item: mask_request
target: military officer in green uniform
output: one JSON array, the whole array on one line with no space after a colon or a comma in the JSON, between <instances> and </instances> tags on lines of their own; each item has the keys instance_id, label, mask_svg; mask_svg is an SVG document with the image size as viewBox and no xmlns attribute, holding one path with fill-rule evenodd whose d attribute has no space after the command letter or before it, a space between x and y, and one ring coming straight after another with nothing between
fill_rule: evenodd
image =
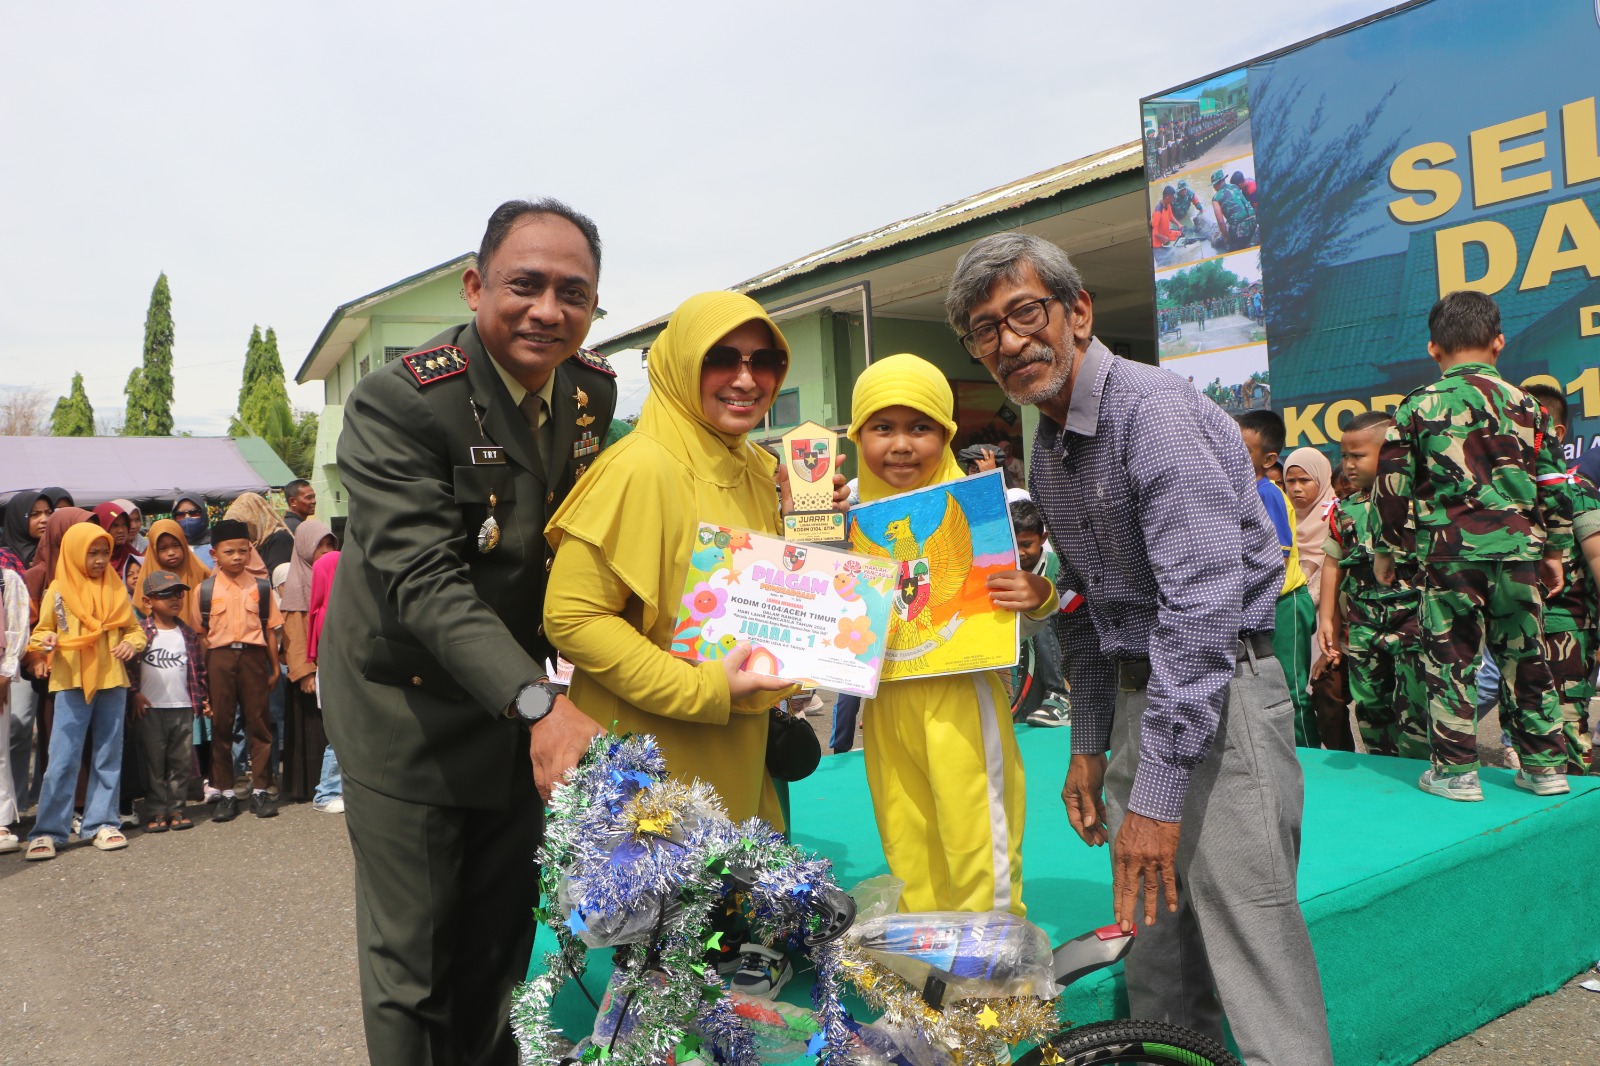
<instances>
[{"instance_id":1,"label":"military officer in green uniform","mask_svg":"<svg viewBox=\"0 0 1600 1066\"><path fill-rule=\"evenodd\" d=\"M604 441L616 402L615 375L600 357L580 350L597 305L600 244L593 222L557 201L504 203L491 217L475 265L464 272L463 289L475 318L361 380L346 402L337 462L350 507L343 554L331 598L319 671L328 732L344 771L347 826L354 854L360 977L368 1052L373 1066L516 1066L517 1052L507 1016L513 987L525 974L533 940L537 849L543 830L541 798L576 760L600 728L548 685L546 662L556 654L543 636L542 607L551 556L542 529Z\"/></svg>"}]
</instances>

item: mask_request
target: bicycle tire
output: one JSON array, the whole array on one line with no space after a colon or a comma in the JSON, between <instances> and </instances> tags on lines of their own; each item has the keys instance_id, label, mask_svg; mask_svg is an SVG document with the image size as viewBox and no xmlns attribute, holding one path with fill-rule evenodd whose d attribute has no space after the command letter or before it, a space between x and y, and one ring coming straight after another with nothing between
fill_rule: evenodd
<instances>
[{"instance_id":1,"label":"bicycle tire","mask_svg":"<svg viewBox=\"0 0 1600 1066\"><path fill-rule=\"evenodd\" d=\"M1209 1038L1181 1027L1159 1022L1139 1020L1121 1020L1095 1023L1066 1030L1015 1060L1018 1066L1043 1066L1046 1048L1053 1048L1061 1066L1100 1066L1104 1064L1145 1064L1149 1066L1242 1066L1224 1047Z\"/></svg>"}]
</instances>

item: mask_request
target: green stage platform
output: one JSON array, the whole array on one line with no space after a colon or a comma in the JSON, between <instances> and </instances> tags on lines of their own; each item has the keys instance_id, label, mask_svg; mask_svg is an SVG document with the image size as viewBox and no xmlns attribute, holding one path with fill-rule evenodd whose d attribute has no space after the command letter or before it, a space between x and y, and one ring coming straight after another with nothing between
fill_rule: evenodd
<instances>
[{"instance_id":1,"label":"green stage platform","mask_svg":"<svg viewBox=\"0 0 1600 1066\"><path fill-rule=\"evenodd\" d=\"M1407 1064L1560 984L1600 957L1600 931L1588 918L1600 910L1600 880L1588 852L1600 835L1600 778L1572 778L1572 795L1545 800L1513 787L1510 770L1483 771L1484 803L1455 803L1422 793L1414 784L1426 764L1347 753L1302 751L1307 791L1299 890L1319 962L1338 1066ZM1109 851L1084 847L1068 825L1059 795L1069 754L1068 729L1018 728L1028 776L1029 815L1024 846L1025 896L1030 916L1058 941L1112 921ZM816 775L791 787L795 842L835 861L838 880L845 887L886 870L872 819L860 751L826 758ZM1061 1003L1063 1017L1080 1024L1126 1013L1120 967L1068 989ZM594 1013L570 985L558 1000L558 1018L569 1032L586 1032ZM609 969L609 951L595 952L586 985L598 992ZM809 1004L809 985L803 972L785 989L784 1000ZM1484 937L1483 917L1512 935ZM533 965L555 939L542 929Z\"/></svg>"}]
</instances>

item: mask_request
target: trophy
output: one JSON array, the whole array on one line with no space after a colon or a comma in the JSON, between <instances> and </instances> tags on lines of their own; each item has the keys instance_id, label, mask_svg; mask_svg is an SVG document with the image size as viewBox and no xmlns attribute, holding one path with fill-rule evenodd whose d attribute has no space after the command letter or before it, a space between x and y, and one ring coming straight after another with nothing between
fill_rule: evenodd
<instances>
[{"instance_id":1,"label":"trophy","mask_svg":"<svg viewBox=\"0 0 1600 1066\"><path fill-rule=\"evenodd\" d=\"M807 542L843 541L845 534L844 516L833 509L833 478L838 437L824 426L808 421L782 436L782 461L786 467L793 511L783 517L784 535L787 540Z\"/></svg>"}]
</instances>

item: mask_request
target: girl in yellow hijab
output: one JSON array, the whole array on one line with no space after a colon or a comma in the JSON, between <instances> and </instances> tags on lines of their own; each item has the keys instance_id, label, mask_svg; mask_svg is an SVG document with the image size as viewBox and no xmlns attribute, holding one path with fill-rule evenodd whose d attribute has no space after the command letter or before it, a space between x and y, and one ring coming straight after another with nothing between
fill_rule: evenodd
<instances>
[{"instance_id":1,"label":"girl in yellow hijab","mask_svg":"<svg viewBox=\"0 0 1600 1066\"><path fill-rule=\"evenodd\" d=\"M545 602L545 635L576 666L568 695L588 716L613 731L654 734L673 776L700 779L716 788L735 821L759 814L780 827L782 822L764 760L769 709L792 687L781 680L740 671L749 646L738 646L721 661L692 664L667 652L700 521L780 535L780 512L773 457L745 437L761 424L787 373L788 346L781 332L754 300L730 292L709 292L692 297L676 310L649 353L649 395L634 431L603 452L551 520L545 534L556 553Z\"/></svg>"},{"instance_id":2,"label":"girl in yellow hijab","mask_svg":"<svg viewBox=\"0 0 1600 1066\"><path fill-rule=\"evenodd\" d=\"M1020 851L1025 813L1024 775L1005 692L996 671L885 681L863 708L866 771L881 839L891 872L906 885L900 904L905 911L1009 911L1023 916ZM917 356L902 353L874 362L855 383L849 439L860 449L859 496L863 503L963 477L949 444L956 431L953 395L943 371ZM1024 634L1044 628L1057 606L1056 592L1044 578L1016 571L992 575L988 585L993 605L1023 612Z\"/></svg>"},{"instance_id":3,"label":"girl in yellow hijab","mask_svg":"<svg viewBox=\"0 0 1600 1066\"><path fill-rule=\"evenodd\" d=\"M146 638L135 617L128 592L110 564L113 542L106 530L87 522L71 526L63 536L56 575L41 597L39 620L30 639L29 650L51 655L49 686L56 698L47 769L41 789L38 816L25 857L30 860L54 858L56 841L69 839L74 795L85 736L93 736L93 751L81 833L103 851L127 846L119 827L118 808L128 676L125 664L146 648Z\"/></svg>"}]
</instances>

